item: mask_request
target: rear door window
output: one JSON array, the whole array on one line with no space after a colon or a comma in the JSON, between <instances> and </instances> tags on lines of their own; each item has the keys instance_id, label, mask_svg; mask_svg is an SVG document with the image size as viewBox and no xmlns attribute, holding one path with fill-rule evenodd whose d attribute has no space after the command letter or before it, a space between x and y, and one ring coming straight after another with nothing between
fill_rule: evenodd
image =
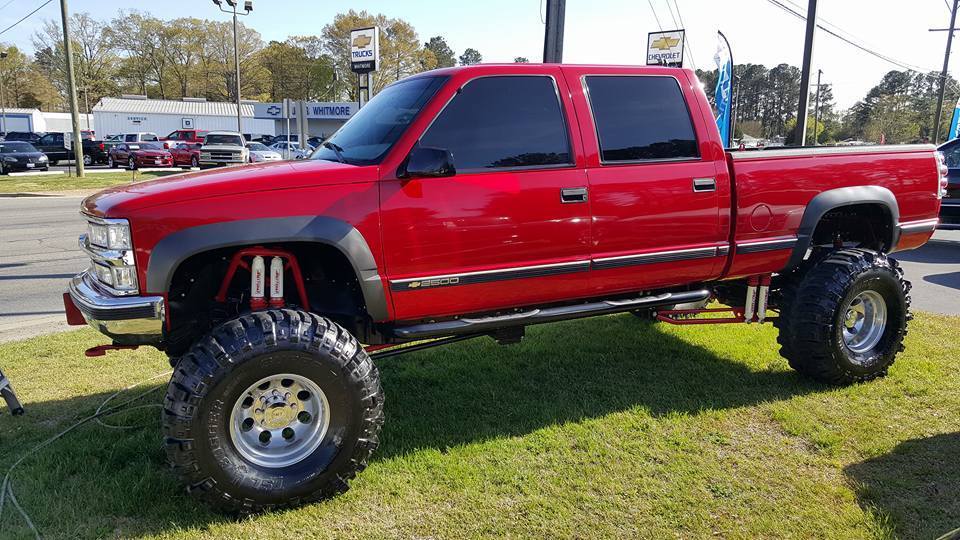
<instances>
[{"instance_id":1,"label":"rear door window","mask_svg":"<svg viewBox=\"0 0 960 540\"><path fill-rule=\"evenodd\" d=\"M599 141L602 162L609 163L660 160L694 159L699 158L699 150L690 114L678 82L674 77L654 76L586 76L585 81Z\"/></svg>"},{"instance_id":2,"label":"rear door window","mask_svg":"<svg viewBox=\"0 0 960 540\"><path fill-rule=\"evenodd\" d=\"M453 156L454 165L458 171L471 171L504 168L565 166L573 163L566 123L554 80L547 76L500 76L478 78L467 83L446 106L420 140L421 146L449 149Z\"/></svg>"}]
</instances>

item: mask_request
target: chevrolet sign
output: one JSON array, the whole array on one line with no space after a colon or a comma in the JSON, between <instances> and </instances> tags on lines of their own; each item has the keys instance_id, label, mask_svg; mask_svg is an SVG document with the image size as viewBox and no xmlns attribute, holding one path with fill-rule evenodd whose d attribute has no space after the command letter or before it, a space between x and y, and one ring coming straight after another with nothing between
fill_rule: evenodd
<instances>
[{"instance_id":1,"label":"chevrolet sign","mask_svg":"<svg viewBox=\"0 0 960 540\"><path fill-rule=\"evenodd\" d=\"M378 57L379 51L379 27L372 27L370 28L356 29L351 31L350 38L350 49L351 71L358 73L367 73L377 70Z\"/></svg>"},{"instance_id":2,"label":"chevrolet sign","mask_svg":"<svg viewBox=\"0 0 960 540\"><path fill-rule=\"evenodd\" d=\"M648 48L646 65L661 65L673 67L682 67L683 61L683 50L685 38L685 30L681 30L658 32L652 32L648 34Z\"/></svg>"}]
</instances>

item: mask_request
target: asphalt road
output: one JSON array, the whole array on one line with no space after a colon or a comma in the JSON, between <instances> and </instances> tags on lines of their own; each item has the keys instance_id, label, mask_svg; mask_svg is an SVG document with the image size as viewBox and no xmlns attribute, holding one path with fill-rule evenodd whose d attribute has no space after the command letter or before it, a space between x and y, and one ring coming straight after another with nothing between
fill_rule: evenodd
<instances>
[{"instance_id":1,"label":"asphalt road","mask_svg":"<svg viewBox=\"0 0 960 540\"><path fill-rule=\"evenodd\" d=\"M62 296L68 279L86 267L88 263L77 247L77 237L83 232L85 225L78 212L82 197L0 197L0 312L0 342L13 340L68 328L64 322ZM914 286L912 294L914 309L960 316L960 231L938 231L931 242L918 250L895 254Z\"/></svg>"}]
</instances>

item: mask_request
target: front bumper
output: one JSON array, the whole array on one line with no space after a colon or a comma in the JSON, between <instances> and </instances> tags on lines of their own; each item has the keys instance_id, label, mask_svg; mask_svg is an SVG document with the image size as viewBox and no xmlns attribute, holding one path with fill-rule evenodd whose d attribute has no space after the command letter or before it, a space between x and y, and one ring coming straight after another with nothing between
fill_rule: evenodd
<instances>
[{"instance_id":1,"label":"front bumper","mask_svg":"<svg viewBox=\"0 0 960 540\"><path fill-rule=\"evenodd\" d=\"M67 298L82 315L87 324L113 339L116 344L129 345L157 345L162 341L165 318L165 302L162 296L114 296L102 289L93 277L84 271L73 278L69 284ZM67 312L71 312L71 306L66 306Z\"/></svg>"}]
</instances>

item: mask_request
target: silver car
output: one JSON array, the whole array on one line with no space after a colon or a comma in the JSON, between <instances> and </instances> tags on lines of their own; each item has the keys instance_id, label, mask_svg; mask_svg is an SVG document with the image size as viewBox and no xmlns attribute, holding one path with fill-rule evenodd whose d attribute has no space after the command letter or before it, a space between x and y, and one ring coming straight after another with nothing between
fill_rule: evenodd
<instances>
[{"instance_id":1,"label":"silver car","mask_svg":"<svg viewBox=\"0 0 960 540\"><path fill-rule=\"evenodd\" d=\"M251 163L255 163L279 161L283 160L283 156L278 152L263 144L258 142L248 142L245 147L249 150L250 160Z\"/></svg>"},{"instance_id":2,"label":"silver car","mask_svg":"<svg viewBox=\"0 0 960 540\"><path fill-rule=\"evenodd\" d=\"M281 154L284 159L294 159L299 160L308 158L312 154L315 149L308 145L304 148L301 148L297 143L284 141L277 141L268 148Z\"/></svg>"}]
</instances>

